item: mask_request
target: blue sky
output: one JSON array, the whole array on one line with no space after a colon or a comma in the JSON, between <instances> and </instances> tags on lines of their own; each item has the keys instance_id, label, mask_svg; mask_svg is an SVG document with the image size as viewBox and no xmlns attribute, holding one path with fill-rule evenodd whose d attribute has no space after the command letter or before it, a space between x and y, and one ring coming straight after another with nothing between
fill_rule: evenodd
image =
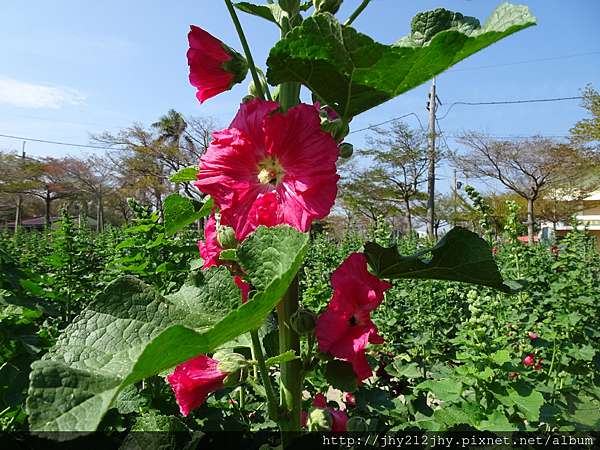
<instances>
[{"instance_id":1,"label":"blue sky","mask_svg":"<svg viewBox=\"0 0 600 450\"><path fill-rule=\"evenodd\" d=\"M244 85L199 105L187 80L186 35L190 24L201 26L235 48L241 48L221 0L179 0L175 1L141 0L89 2L78 0L31 1L3 0L0 10L0 134L82 143L89 143L89 134L117 130L134 122L151 123L171 107L187 115L210 116L223 126L229 122L246 90ZM539 25L516 34L471 57L438 77L438 94L443 103L440 116L453 101L485 101L574 96L588 83L600 88L600 29L597 25L600 9L599 0L520 0L537 16ZM586 114L577 101L511 106L456 106L440 124L451 148L456 147L452 135L468 129L478 129L497 136L566 135L571 126ZM355 23L356 28L383 43L391 43L409 32L411 18L419 11L443 7L485 20L499 2L492 0L375 0ZM426 99L428 88L425 84L354 119L354 130L413 111L427 124ZM257 62L263 64L270 48L278 36L277 30L266 22L240 13ZM76 155L89 150L28 142L27 149L31 155ZM0 138L0 149L20 149L21 142ZM359 0L346 0L340 16L345 17L358 5ZM355 133L351 141L357 145L364 143L364 133ZM441 170L442 184L448 182L448 168ZM417 120L412 116L405 120L417 127Z\"/></svg>"}]
</instances>

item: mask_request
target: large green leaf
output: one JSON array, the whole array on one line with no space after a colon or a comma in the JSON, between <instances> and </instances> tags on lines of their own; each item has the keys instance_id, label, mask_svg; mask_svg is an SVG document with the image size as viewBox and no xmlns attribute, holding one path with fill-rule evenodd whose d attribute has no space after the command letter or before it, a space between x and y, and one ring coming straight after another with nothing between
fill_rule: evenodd
<instances>
[{"instance_id":1,"label":"large green leaf","mask_svg":"<svg viewBox=\"0 0 600 450\"><path fill-rule=\"evenodd\" d=\"M413 20L411 33L392 45L381 44L349 27L342 26L331 14L317 14L305 20L301 26L294 29L272 49L269 56L267 77L270 84L278 84L284 82L301 82L344 117L349 118L376 106L423 83L474 53L511 34L535 24L535 19L525 6L502 4L481 28L477 19L445 10L441 8L417 15Z\"/></svg>"},{"instance_id":2,"label":"large green leaf","mask_svg":"<svg viewBox=\"0 0 600 450\"><path fill-rule=\"evenodd\" d=\"M220 346L244 333L259 328L283 295L299 268L307 248L308 236L285 226L273 228L261 227L240 246L241 263L251 279L261 279L260 288L251 300L242 305L240 292L236 289L231 276L224 268L213 269L203 275L197 275L176 294L165 298L146 285L132 277L124 277L112 283L66 328L57 343L43 359L33 363L27 405L31 429L37 431L76 431L87 432L95 430L105 413L114 403L120 391L128 385L164 371L199 354L212 352ZM211 317L215 323L210 327Z\"/></svg>"},{"instance_id":3,"label":"large green leaf","mask_svg":"<svg viewBox=\"0 0 600 450\"><path fill-rule=\"evenodd\" d=\"M177 193L169 195L165 200L164 205L164 218L165 228L168 234L173 234L197 220L210 214L213 207L213 200L209 197L202 203L192 199L184 197Z\"/></svg>"},{"instance_id":4,"label":"large green leaf","mask_svg":"<svg viewBox=\"0 0 600 450\"><path fill-rule=\"evenodd\" d=\"M365 253L371 267L377 276L388 279L404 278L419 279L435 279L457 281L492 287L511 294L523 287L520 282L513 281L507 282L503 280L487 242L471 231L456 226L444 236L434 247L410 256L401 256L396 247L385 248L375 243L365 243ZM432 254L432 258L425 258L428 254Z\"/></svg>"}]
</instances>

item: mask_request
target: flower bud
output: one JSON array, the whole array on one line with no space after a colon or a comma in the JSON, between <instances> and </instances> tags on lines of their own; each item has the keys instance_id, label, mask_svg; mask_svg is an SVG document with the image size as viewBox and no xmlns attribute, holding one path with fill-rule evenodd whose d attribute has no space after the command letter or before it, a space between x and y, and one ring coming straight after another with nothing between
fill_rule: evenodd
<instances>
[{"instance_id":1,"label":"flower bud","mask_svg":"<svg viewBox=\"0 0 600 450\"><path fill-rule=\"evenodd\" d=\"M350 418L347 423L347 431L350 432L363 432L368 431L368 426L367 422L364 418L357 416Z\"/></svg>"},{"instance_id":2,"label":"flower bud","mask_svg":"<svg viewBox=\"0 0 600 450\"><path fill-rule=\"evenodd\" d=\"M240 354L236 353L228 353L220 351L213 355L213 359L219 361L218 368L219 371L227 373L232 373L238 370L247 366L248 364L244 356Z\"/></svg>"},{"instance_id":3,"label":"flower bud","mask_svg":"<svg viewBox=\"0 0 600 450\"><path fill-rule=\"evenodd\" d=\"M235 236L235 231L230 226L219 225L217 232L217 240L220 247L224 249L233 249L237 248L238 242Z\"/></svg>"},{"instance_id":4,"label":"flower bud","mask_svg":"<svg viewBox=\"0 0 600 450\"><path fill-rule=\"evenodd\" d=\"M293 330L300 335L306 335L314 332L316 326L317 316L312 312L302 308L299 308L290 318L290 324Z\"/></svg>"},{"instance_id":5,"label":"flower bud","mask_svg":"<svg viewBox=\"0 0 600 450\"><path fill-rule=\"evenodd\" d=\"M339 142L345 138L349 133L349 125L338 118L334 119L321 119L321 127L324 131L329 132L336 141Z\"/></svg>"},{"instance_id":6,"label":"flower bud","mask_svg":"<svg viewBox=\"0 0 600 450\"><path fill-rule=\"evenodd\" d=\"M339 145L340 157L345 158L349 158L352 156L353 152L353 145L349 143L343 143Z\"/></svg>"},{"instance_id":7,"label":"flower bud","mask_svg":"<svg viewBox=\"0 0 600 450\"><path fill-rule=\"evenodd\" d=\"M336 14L340 8L343 0L313 0L314 7L316 12L319 13L328 12L332 14Z\"/></svg>"},{"instance_id":8,"label":"flower bud","mask_svg":"<svg viewBox=\"0 0 600 450\"><path fill-rule=\"evenodd\" d=\"M261 92L257 88L253 78L248 85L248 94L253 97L257 98L261 97ZM268 90L268 84L265 76L263 72L259 69L257 69L258 76L262 90L262 94Z\"/></svg>"},{"instance_id":9,"label":"flower bud","mask_svg":"<svg viewBox=\"0 0 600 450\"><path fill-rule=\"evenodd\" d=\"M314 432L331 431L333 423L333 418L330 412L324 409L320 408L316 408L311 411L307 421L307 425L308 431Z\"/></svg>"}]
</instances>

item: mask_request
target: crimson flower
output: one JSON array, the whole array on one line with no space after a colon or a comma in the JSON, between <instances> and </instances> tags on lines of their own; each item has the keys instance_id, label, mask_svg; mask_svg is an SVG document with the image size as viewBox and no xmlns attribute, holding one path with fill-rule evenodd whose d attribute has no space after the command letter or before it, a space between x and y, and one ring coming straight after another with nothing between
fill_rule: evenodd
<instances>
[{"instance_id":1,"label":"crimson flower","mask_svg":"<svg viewBox=\"0 0 600 450\"><path fill-rule=\"evenodd\" d=\"M352 407L356 406L356 398L354 394L350 392L344 392L343 397L343 401L345 402L347 406Z\"/></svg>"},{"instance_id":2,"label":"crimson flower","mask_svg":"<svg viewBox=\"0 0 600 450\"><path fill-rule=\"evenodd\" d=\"M233 85L242 81L246 76L248 68L246 60L240 55L221 41L199 27L192 25L191 30L188 34L189 48L187 54L188 63L190 70L189 80L192 85L198 89L196 96L201 103L210 98L230 89Z\"/></svg>"},{"instance_id":3,"label":"crimson flower","mask_svg":"<svg viewBox=\"0 0 600 450\"><path fill-rule=\"evenodd\" d=\"M326 310L319 318L317 322L316 331L320 351L324 353L328 352L335 357L350 362L359 382L371 376L372 372L365 357L365 349L369 343L379 344L383 343L383 338L377 334L377 328L370 318L370 314L383 300L385 290L389 289L391 285L368 273L366 256L361 253L352 253L332 275L333 296Z\"/></svg>"},{"instance_id":4,"label":"crimson flower","mask_svg":"<svg viewBox=\"0 0 600 450\"><path fill-rule=\"evenodd\" d=\"M217 366L220 362L205 355L201 355L177 366L172 374L166 377L173 390L182 415L187 416L189 412L203 404L209 394L224 387L223 382L228 373L220 371Z\"/></svg>"},{"instance_id":5,"label":"crimson flower","mask_svg":"<svg viewBox=\"0 0 600 450\"><path fill-rule=\"evenodd\" d=\"M543 358L539 358L534 368L534 370L536 370L537 371L542 369L542 364Z\"/></svg>"},{"instance_id":6,"label":"crimson flower","mask_svg":"<svg viewBox=\"0 0 600 450\"><path fill-rule=\"evenodd\" d=\"M534 341L534 340L538 339L538 334L534 332L529 331L528 334L528 338L529 336L530 340Z\"/></svg>"},{"instance_id":7,"label":"crimson flower","mask_svg":"<svg viewBox=\"0 0 600 450\"><path fill-rule=\"evenodd\" d=\"M283 113L278 111L279 103L254 99L243 104L229 128L213 134L213 140L201 160L196 186L202 191L210 195L220 209L221 223L232 227L238 240L242 240L260 225L271 226L287 224L303 232L308 231L313 220L322 218L328 215L337 195L337 183L336 162L339 152L335 140L327 133L321 130L319 115L313 106L304 104L298 105Z\"/></svg>"},{"instance_id":8,"label":"crimson flower","mask_svg":"<svg viewBox=\"0 0 600 450\"><path fill-rule=\"evenodd\" d=\"M214 211L209 217L205 225L205 241L198 241L198 246L200 255L203 260L203 264L202 269L205 270L214 266L218 266L222 264L219 257L223 249L220 246L217 237L217 225ZM241 291L242 295L242 302L246 303L251 286L244 282L240 276L236 275L234 277L234 281Z\"/></svg>"},{"instance_id":9,"label":"crimson flower","mask_svg":"<svg viewBox=\"0 0 600 450\"><path fill-rule=\"evenodd\" d=\"M522 362L523 364L524 365L529 367L534 365L535 361L535 356L532 352L531 354L529 354L524 358Z\"/></svg>"}]
</instances>

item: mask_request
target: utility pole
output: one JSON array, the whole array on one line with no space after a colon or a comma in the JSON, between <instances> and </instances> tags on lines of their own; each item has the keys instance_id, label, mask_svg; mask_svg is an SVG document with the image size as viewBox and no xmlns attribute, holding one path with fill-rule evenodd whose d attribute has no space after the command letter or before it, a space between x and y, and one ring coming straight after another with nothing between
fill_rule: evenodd
<instances>
[{"instance_id":1,"label":"utility pole","mask_svg":"<svg viewBox=\"0 0 600 450\"><path fill-rule=\"evenodd\" d=\"M428 162L428 177L427 190L428 194L427 205L427 231L430 239L435 239L435 207L434 203L435 189L436 148L435 146L436 142L436 114L437 106L436 83L435 77L433 77L429 97L427 110L429 110L429 139Z\"/></svg>"},{"instance_id":2,"label":"utility pole","mask_svg":"<svg viewBox=\"0 0 600 450\"><path fill-rule=\"evenodd\" d=\"M22 221L22 202L23 202L21 193L17 196L17 201L15 217L15 223L14 234L16 235L18 232L19 227ZM26 141L22 141L22 153L21 157L23 163L25 159L25 151Z\"/></svg>"}]
</instances>

